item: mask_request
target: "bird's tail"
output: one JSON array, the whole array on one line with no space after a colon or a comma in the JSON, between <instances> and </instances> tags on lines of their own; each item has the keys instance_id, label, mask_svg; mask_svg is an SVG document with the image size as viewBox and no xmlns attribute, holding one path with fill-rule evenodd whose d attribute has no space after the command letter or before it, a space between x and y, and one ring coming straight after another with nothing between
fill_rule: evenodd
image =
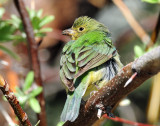
<instances>
[{"instance_id":1,"label":"bird's tail","mask_svg":"<svg viewBox=\"0 0 160 126\"><path fill-rule=\"evenodd\" d=\"M72 122L78 117L79 113L80 106L82 97L82 95L77 94L75 90L74 93L70 95L70 94L67 95L67 99L61 115L61 121L66 122L68 120Z\"/></svg>"}]
</instances>

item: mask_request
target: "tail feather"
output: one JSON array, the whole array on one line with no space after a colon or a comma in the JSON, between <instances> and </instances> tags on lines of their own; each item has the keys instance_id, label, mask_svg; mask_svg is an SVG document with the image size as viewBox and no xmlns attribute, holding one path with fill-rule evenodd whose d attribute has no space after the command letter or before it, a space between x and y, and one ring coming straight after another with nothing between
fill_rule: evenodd
<instances>
[{"instance_id":1,"label":"tail feather","mask_svg":"<svg viewBox=\"0 0 160 126\"><path fill-rule=\"evenodd\" d=\"M123 66L119 59L120 58L114 57L116 58L110 59L111 60L107 61L106 68L106 72L105 77L107 80L111 80L118 72L122 67Z\"/></svg>"},{"instance_id":2,"label":"tail feather","mask_svg":"<svg viewBox=\"0 0 160 126\"><path fill-rule=\"evenodd\" d=\"M67 97L67 99L63 110L61 116L61 121L66 122L68 120L72 122L78 117L79 113L80 106L81 102L82 96L80 96L75 92L71 95L68 94Z\"/></svg>"}]
</instances>

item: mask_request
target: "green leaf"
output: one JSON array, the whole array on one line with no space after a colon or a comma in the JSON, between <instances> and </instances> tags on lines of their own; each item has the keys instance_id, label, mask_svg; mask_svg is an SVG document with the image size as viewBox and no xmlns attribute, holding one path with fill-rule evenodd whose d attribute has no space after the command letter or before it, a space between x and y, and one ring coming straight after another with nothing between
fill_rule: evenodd
<instances>
[{"instance_id":1,"label":"green leaf","mask_svg":"<svg viewBox=\"0 0 160 126\"><path fill-rule=\"evenodd\" d=\"M155 4L158 3L156 4L160 3L160 0L143 0L141 1L147 2L153 4Z\"/></svg>"},{"instance_id":2,"label":"green leaf","mask_svg":"<svg viewBox=\"0 0 160 126\"><path fill-rule=\"evenodd\" d=\"M39 30L39 33L50 32L52 32L52 28L43 28Z\"/></svg>"},{"instance_id":3,"label":"green leaf","mask_svg":"<svg viewBox=\"0 0 160 126\"><path fill-rule=\"evenodd\" d=\"M10 22L6 21L1 21L0 26L0 42L7 42L11 40L12 40L12 39L14 35L13 35L16 30L16 28L12 25L8 23Z\"/></svg>"},{"instance_id":4,"label":"green leaf","mask_svg":"<svg viewBox=\"0 0 160 126\"><path fill-rule=\"evenodd\" d=\"M19 95L23 96L24 94L19 87L16 86L16 91Z\"/></svg>"},{"instance_id":5,"label":"green leaf","mask_svg":"<svg viewBox=\"0 0 160 126\"><path fill-rule=\"evenodd\" d=\"M41 27L54 20L54 16L46 16L44 17L43 17L39 25L39 27Z\"/></svg>"},{"instance_id":6,"label":"green leaf","mask_svg":"<svg viewBox=\"0 0 160 126\"><path fill-rule=\"evenodd\" d=\"M143 55L144 53L144 52L143 48L137 45L134 47L134 52L136 57L139 57Z\"/></svg>"},{"instance_id":7,"label":"green leaf","mask_svg":"<svg viewBox=\"0 0 160 126\"><path fill-rule=\"evenodd\" d=\"M20 58L17 54L5 47L1 45L0 46L0 50L1 50L8 54L12 57L16 59L17 60L21 59Z\"/></svg>"},{"instance_id":8,"label":"green leaf","mask_svg":"<svg viewBox=\"0 0 160 126\"><path fill-rule=\"evenodd\" d=\"M31 86L34 80L34 73L35 72L31 71L27 74L22 90L23 89L24 92L28 90Z\"/></svg>"},{"instance_id":9,"label":"green leaf","mask_svg":"<svg viewBox=\"0 0 160 126\"><path fill-rule=\"evenodd\" d=\"M11 15L11 20L10 18L9 22L18 29L20 28L21 23L21 19L15 15Z\"/></svg>"},{"instance_id":10,"label":"green leaf","mask_svg":"<svg viewBox=\"0 0 160 126\"><path fill-rule=\"evenodd\" d=\"M63 126L64 123L66 123L61 121L59 122L58 123L56 126Z\"/></svg>"},{"instance_id":11,"label":"green leaf","mask_svg":"<svg viewBox=\"0 0 160 126\"><path fill-rule=\"evenodd\" d=\"M37 17L41 18L43 11L41 8L37 13Z\"/></svg>"},{"instance_id":12,"label":"green leaf","mask_svg":"<svg viewBox=\"0 0 160 126\"><path fill-rule=\"evenodd\" d=\"M43 89L42 87L38 86L37 88L33 90L29 93L29 97L35 97L41 93Z\"/></svg>"},{"instance_id":13,"label":"green leaf","mask_svg":"<svg viewBox=\"0 0 160 126\"><path fill-rule=\"evenodd\" d=\"M34 112L38 113L42 112L41 111L40 105L37 99L36 98L33 98L29 99L29 104L31 108L32 108Z\"/></svg>"},{"instance_id":14,"label":"green leaf","mask_svg":"<svg viewBox=\"0 0 160 126\"><path fill-rule=\"evenodd\" d=\"M17 98L21 106L22 105L23 106L28 100L28 96L27 95L23 95L23 96L17 93L15 93L15 95Z\"/></svg>"},{"instance_id":15,"label":"green leaf","mask_svg":"<svg viewBox=\"0 0 160 126\"><path fill-rule=\"evenodd\" d=\"M4 8L0 8L0 17L1 19L4 13L5 13L5 9Z\"/></svg>"}]
</instances>

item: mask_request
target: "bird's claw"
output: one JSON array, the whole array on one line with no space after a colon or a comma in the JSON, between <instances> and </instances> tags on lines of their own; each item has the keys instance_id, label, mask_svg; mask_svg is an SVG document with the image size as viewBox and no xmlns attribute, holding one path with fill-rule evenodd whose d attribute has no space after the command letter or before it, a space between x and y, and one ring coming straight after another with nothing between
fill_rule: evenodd
<instances>
[{"instance_id":1,"label":"bird's claw","mask_svg":"<svg viewBox=\"0 0 160 126\"><path fill-rule=\"evenodd\" d=\"M111 112L112 108L111 106L107 106L106 109L106 115L107 113L108 117L115 118L114 114Z\"/></svg>"}]
</instances>

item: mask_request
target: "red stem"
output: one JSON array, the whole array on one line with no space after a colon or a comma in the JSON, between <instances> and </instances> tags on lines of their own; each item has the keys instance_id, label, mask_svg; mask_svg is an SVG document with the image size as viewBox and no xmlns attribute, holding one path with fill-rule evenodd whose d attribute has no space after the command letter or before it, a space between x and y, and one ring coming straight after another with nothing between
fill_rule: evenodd
<instances>
[{"instance_id":1,"label":"red stem","mask_svg":"<svg viewBox=\"0 0 160 126\"><path fill-rule=\"evenodd\" d=\"M112 118L109 117L105 114L102 116L108 119L112 120L116 122L119 122L132 125L135 126L157 126L155 125L146 124L135 122L121 118L118 117Z\"/></svg>"}]
</instances>

